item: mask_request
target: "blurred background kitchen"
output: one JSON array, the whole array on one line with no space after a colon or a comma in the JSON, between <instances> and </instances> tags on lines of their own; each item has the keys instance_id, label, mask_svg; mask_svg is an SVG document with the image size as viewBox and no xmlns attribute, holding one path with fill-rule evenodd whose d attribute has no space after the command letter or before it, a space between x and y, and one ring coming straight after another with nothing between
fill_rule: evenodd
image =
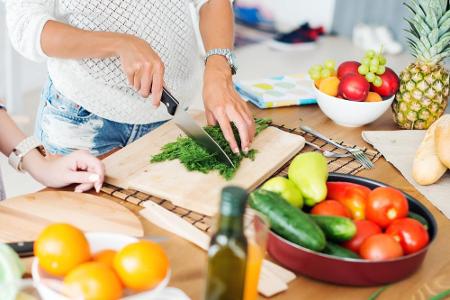
<instances>
[{"instance_id":1,"label":"blurred background kitchen","mask_svg":"<svg viewBox=\"0 0 450 300\"><path fill-rule=\"evenodd\" d=\"M322 0L313 2L308 0L235 0L236 23L236 52L241 69L237 78L249 79L280 74L305 73L313 63L321 63L324 59L333 58L338 61L363 56L364 49L379 49L382 45L394 69L400 72L413 58L405 51L406 45L403 30L405 26L403 17L408 13L401 1L383 0ZM47 77L45 64L39 64L28 61L17 54L10 45L5 24L5 8L0 0L0 74L0 99L7 99L8 110L27 134L32 134L35 114L39 100L40 91ZM41 188L31 177L15 172L8 166L5 157L0 157L7 192L9 196L31 192Z\"/></svg>"}]
</instances>

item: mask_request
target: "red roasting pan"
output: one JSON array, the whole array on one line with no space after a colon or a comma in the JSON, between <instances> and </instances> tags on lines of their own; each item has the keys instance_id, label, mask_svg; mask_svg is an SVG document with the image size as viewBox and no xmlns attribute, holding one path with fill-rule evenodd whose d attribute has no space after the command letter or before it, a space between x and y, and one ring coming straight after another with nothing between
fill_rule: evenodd
<instances>
[{"instance_id":1,"label":"red roasting pan","mask_svg":"<svg viewBox=\"0 0 450 300\"><path fill-rule=\"evenodd\" d=\"M429 228L430 242L426 247L415 253L398 258L384 261L373 261L358 259L340 258L313 251L288 241L271 230L268 241L268 251L271 257L283 266L297 273L319 280L342 285L361 286L369 286L380 285L394 282L405 278L414 273L420 267L424 260L426 254L437 233L437 226L434 217L426 207L408 194L404 193L408 200L410 211L414 212L424 217L429 222ZM363 185L373 189L377 187L387 186L386 184L365 178L344 174L331 173L329 177L328 181L344 181Z\"/></svg>"}]
</instances>

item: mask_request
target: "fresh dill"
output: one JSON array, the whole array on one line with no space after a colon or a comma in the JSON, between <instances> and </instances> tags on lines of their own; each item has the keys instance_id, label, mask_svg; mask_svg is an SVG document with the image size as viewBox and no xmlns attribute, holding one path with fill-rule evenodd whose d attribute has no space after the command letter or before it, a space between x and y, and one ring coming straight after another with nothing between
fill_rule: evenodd
<instances>
[{"instance_id":1,"label":"fresh dill","mask_svg":"<svg viewBox=\"0 0 450 300\"><path fill-rule=\"evenodd\" d=\"M246 154L237 154L233 153L219 126L208 126L204 127L205 131L217 142L230 158L236 167L234 168L220 161L215 154L211 154L188 137L178 137L176 141L167 144L162 147L161 152L151 157L151 163L154 163L177 159L190 171L198 171L205 174L216 169L226 180L230 180L234 175L239 167L240 163L244 158L248 158L254 160L257 151L252 149ZM255 120L256 126L256 134L258 134L263 130L268 127L272 120L260 118ZM232 127L237 143L240 144L240 140L237 128L233 123Z\"/></svg>"}]
</instances>

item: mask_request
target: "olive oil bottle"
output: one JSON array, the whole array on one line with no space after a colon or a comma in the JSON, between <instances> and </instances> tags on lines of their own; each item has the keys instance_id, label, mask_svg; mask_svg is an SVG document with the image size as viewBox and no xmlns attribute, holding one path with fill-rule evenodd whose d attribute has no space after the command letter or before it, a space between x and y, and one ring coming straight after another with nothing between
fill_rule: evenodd
<instances>
[{"instance_id":1,"label":"olive oil bottle","mask_svg":"<svg viewBox=\"0 0 450 300\"><path fill-rule=\"evenodd\" d=\"M247 255L247 241L244 232L243 217L246 205L248 195L243 189L231 186L223 189L222 191L220 207L220 214L218 221L217 232L213 235L208 252L208 260L207 283L205 300L243 300Z\"/></svg>"}]
</instances>

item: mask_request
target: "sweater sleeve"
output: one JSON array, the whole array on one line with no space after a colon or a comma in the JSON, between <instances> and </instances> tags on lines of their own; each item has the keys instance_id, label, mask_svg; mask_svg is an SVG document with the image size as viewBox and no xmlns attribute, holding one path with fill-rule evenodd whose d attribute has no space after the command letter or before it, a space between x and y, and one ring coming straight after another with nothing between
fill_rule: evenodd
<instances>
[{"instance_id":1,"label":"sweater sleeve","mask_svg":"<svg viewBox=\"0 0 450 300\"><path fill-rule=\"evenodd\" d=\"M19 53L29 59L37 62L44 61L47 57L43 51L41 45L41 34L45 24L50 20L55 20L54 13L54 0L6 0L6 21L10 39L13 46Z\"/></svg>"}]
</instances>

